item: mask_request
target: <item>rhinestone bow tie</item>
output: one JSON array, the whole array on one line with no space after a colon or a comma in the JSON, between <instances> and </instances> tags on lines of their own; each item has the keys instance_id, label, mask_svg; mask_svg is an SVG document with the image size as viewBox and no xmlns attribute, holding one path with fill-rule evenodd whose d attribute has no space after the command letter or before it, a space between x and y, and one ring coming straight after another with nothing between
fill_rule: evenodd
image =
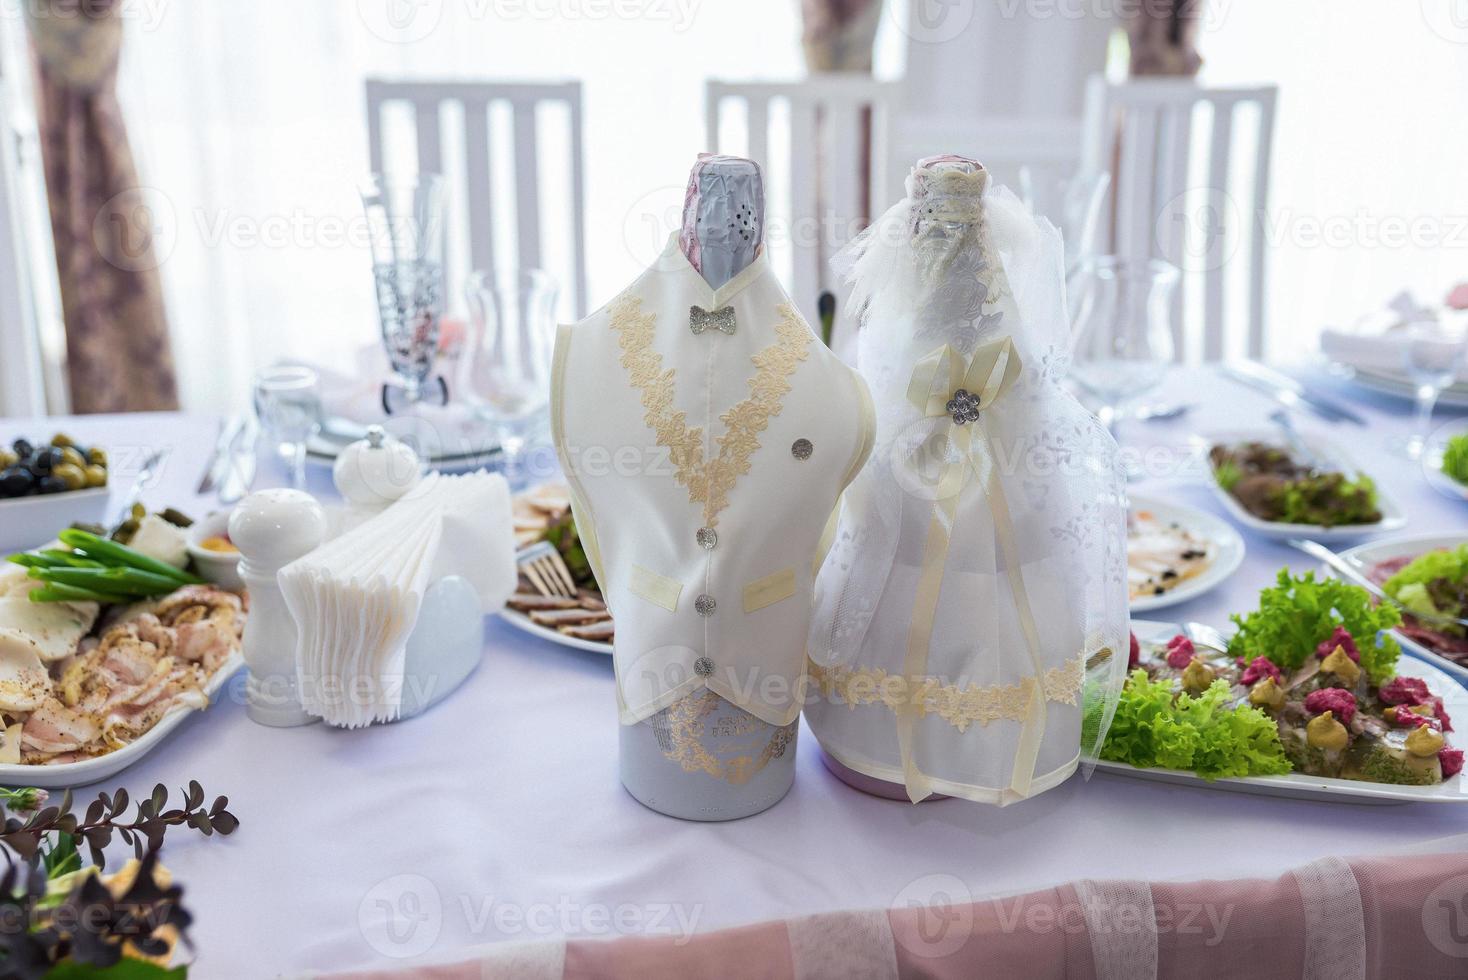
<instances>
[{"instance_id":1,"label":"rhinestone bow tie","mask_svg":"<svg viewBox=\"0 0 1468 980\"><path fill-rule=\"evenodd\" d=\"M730 306L725 306L709 312L694 304L690 309L690 329L694 335L700 335L710 329L718 330L728 335L734 335L736 328L735 310Z\"/></svg>"}]
</instances>

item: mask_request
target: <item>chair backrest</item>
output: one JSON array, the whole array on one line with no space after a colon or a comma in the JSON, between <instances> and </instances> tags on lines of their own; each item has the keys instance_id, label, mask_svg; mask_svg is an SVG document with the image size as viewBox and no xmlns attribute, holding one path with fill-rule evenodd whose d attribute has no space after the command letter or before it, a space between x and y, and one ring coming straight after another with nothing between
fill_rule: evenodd
<instances>
[{"instance_id":1,"label":"chair backrest","mask_svg":"<svg viewBox=\"0 0 1468 980\"><path fill-rule=\"evenodd\" d=\"M953 153L980 161L989 172L992 181L1020 194L1019 175L1022 166L1061 177L1073 174L1079 166L1081 125L1079 118L1055 117L1044 118L925 116L904 116L895 122L887 171L889 180L888 201L895 201L905 193L904 180L916 160L939 153Z\"/></svg>"},{"instance_id":2,"label":"chair backrest","mask_svg":"<svg viewBox=\"0 0 1468 980\"><path fill-rule=\"evenodd\" d=\"M34 292L36 281L32 274L31 251L21 208L20 195L26 192L19 155L20 139L9 115L11 91L0 80L0 345L5 352L0 358L0 416L42 415L46 409L42 357L37 329Z\"/></svg>"},{"instance_id":3,"label":"chair backrest","mask_svg":"<svg viewBox=\"0 0 1468 980\"><path fill-rule=\"evenodd\" d=\"M578 319L586 314L585 181L581 82L539 83L400 81L370 79L365 83L372 170L400 169L399 151L405 144L417 150L412 160L418 171L444 174L451 188L445 280L458 290L470 269L540 268L552 272L561 284L564 308ZM410 141L395 141L393 107L406 105L415 137ZM549 117L558 111L565 116L564 126L553 133ZM560 212L561 221L551 221L546 212ZM510 214L514 214L513 235L507 233ZM554 141L556 154L544 151ZM553 181L565 189L547 187Z\"/></svg>"},{"instance_id":4,"label":"chair backrest","mask_svg":"<svg viewBox=\"0 0 1468 980\"><path fill-rule=\"evenodd\" d=\"M844 294L827 263L848 240L875 218L888 203L887 144L895 85L862 76L840 73L781 83L708 81L705 99L707 142L714 152L745 155L764 169L767 198L766 242L777 264L787 262L792 296L809 322L816 325L818 296L827 289L837 295L839 311ZM742 119L733 108L743 105Z\"/></svg>"},{"instance_id":5,"label":"chair backrest","mask_svg":"<svg viewBox=\"0 0 1468 980\"><path fill-rule=\"evenodd\" d=\"M1215 360L1242 353L1254 358L1266 355L1265 309L1267 214L1277 87L1207 87L1189 79L1140 79L1115 84L1095 75L1089 82L1081 164L1087 171L1108 170L1113 173L1112 198L1101 236L1102 246L1131 261L1158 257L1179 266L1183 274L1173 309L1178 360ZM1241 292L1227 287L1242 279L1243 304L1228 303Z\"/></svg>"}]
</instances>

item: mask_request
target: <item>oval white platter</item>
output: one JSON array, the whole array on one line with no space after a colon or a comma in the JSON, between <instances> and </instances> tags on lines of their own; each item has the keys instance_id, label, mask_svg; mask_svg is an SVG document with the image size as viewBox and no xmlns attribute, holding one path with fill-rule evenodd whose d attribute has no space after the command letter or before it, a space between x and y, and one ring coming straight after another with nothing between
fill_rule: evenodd
<instances>
[{"instance_id":1,"label":"oval white platter","mask_svg":"<svg viewBox=\"0 0 1468 980\"><path fill-rule=\"evenodd\" d=\"M1462 773L1434 786L1408 786L1304 775L1295 773L1279 776L1227 777L1209 781L1192 772L1151 768L1138 768L1126 763L1098 760L1095 769L1135 778L1221 790L1277 797L1363 804L1441 803L1468 803L1468 784ZM1468 690L1430 663L1404 656L1398 663L1398 674L1420 677L1433 693L1442 697L1448 714L1455 718L1468 718ZM1180 625L1135 619L1130 625L1141 643L1164 641L1180 631ZM1468 749L1468 733L1449 733L1449 745Z\"/></svg>"},{"instance_id":2,"label":"oval white platter","mask_svg":"<svg viewBox=\"0 0 1468 980\"><path fill-rule=\"evenodd\" d=\"M1368 368L1345 365L1352 381L1370 390L1408 400L1416 400L1417 385L1403 374L1394 373ZM1461 408L1468 407L1468 383L1458 382L1441 391L1438 401L1439 406Z\"/></svg>"},{"instance_id":3,"label":"oval white platter","mask_svg":"<svg viewBox=\"0 0 1468 980\"><path fill-rule=\"evenodd\" d=\"M1279 540L1304 537L1323 542L1359 539L1371 535L1400 529L1406 522L1405 514L1378 482L1377 491L1382 520L1371 524L1358 524L1327 527L1316 525L1266 521L1252 514L1235 498L1217 483L1207 456L1209 448L1214 444L1257 441L1283 447L1287 444L1281 432L1265 429L1241 432L1228 432L1205 435L1199 443L1199 451L1207 485L1222 507L1237 524L1264 537ZM1319 458L1347 473L1366 472L1338 447L1324 440L1306 435L1302 441Z\"/></svg>"},{"instance_id":4,"label":"oval white platter","mask_svg":"<svg viewBox=\"0 0 1468 980\"><path fill-rule=\"evenodd\" d=\"M500 611L499 616L510 625L517 629L553 643L575 649L603 654L609 656L614 652L612 644L603 642L586 640L569 636L551 628L536 623L523 613L509 608Z\"/></svg>"},{"instance_id":5,"label":"oval white platter","mask_svg":"<svg viewBox=\"0 0 1468 980\"><path fill-rule=\"evenodd\" d=\"M1410 556L1414 557L1434 549L1455 547L1468 541L1468 534L1450 534L1387 539L1366 544L1341 552L1342 556L1360 566L1363 572L1378 563L1395 558ZM1393 633L1406 652L1451 676L1463 684L1468 684L1468 667L1454 662L1395 629ZM1325 573L1334 575L1333 571L1326 566Z\"/></svg>"},{"instance_id":6,"label":"oval white platter","mask_svg":"<svg viewBox=\"0 0 1468 980\"><path fill-rule=\"evenodd\" d=\"M74 762L51 765L0 764L0 785L15 787L31 786L48 789L60 789L84 786L104 780L129 767L151 751L192 714L199 713L197 709L177 706L164 715L154 726L133 742L106 754ZM237 653L221 664L206 684L204 690L210 699L211 709L226 684L244 664L242 656Z\"/></svg>"},{"instance_id":7,"label":"oval white platter","mask_svg":"<svg viewBox=\"0 0 1468 980\"><path fill-rule=\"evenodd\" d=\"M1132 613L1149 612L1186 602L1210 591L1229 578L1239 568L1245 557L1245 544L1241 535L1227 522L1212 514L1194 508L1166 503L1151 497L1132 496L1130 510L1150 512L1159 522L1174 523L1207 540L1211 549L1211 561L1206 569L1173 589L1160 595L1142 596L1131 600L1130 607Z\"/></svg>"}]
</instances>

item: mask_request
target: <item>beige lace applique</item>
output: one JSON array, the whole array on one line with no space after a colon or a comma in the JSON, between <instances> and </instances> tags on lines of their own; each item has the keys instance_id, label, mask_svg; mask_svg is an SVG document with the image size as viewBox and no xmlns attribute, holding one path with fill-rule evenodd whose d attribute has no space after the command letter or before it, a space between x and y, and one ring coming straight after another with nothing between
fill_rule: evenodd
<instances>
[{"instance_id":1,"label":"beige lace applique","mask_svg":"<svg viewBox=\"0 0 1468 980\"><path fill-rule=\"evenodd\" d=\"M743 785L761 771L774 759L783 756L793 741L798 721L779 728L760 746L758 729L748 717L731 709L727 716L712 717L724 700L712 691L704 690L701 694L689 695L652 718L653 727L665 757L679 764L685 772L702 772L735 785ZM704 743L712 739L722 740L712 743L714 752Z\"/></svg>"},{"instance_id":2,"label":"beige lace applique","mask_svg":"<svg viewBox=\"0 0 1468 980\"><path fill-rule=\"evenodd\" d=\"M962 687L944 684L936 677L924 677L915 683L900 674L892 674L882 669L825 667L811 663L808 673L827 701L844 704L853 709L857 706L880 703L894 711L908 703L917 704L919 717L934 714L963 732L976 722L982 727L996 721L1023 721L1036 683L1035 677L1026 677L1019 684ZM1062 666L1046 670L1041 683L1047 701L1076 705L1083 682L1085 659L1079 656Z\"/></svg>"},{"instance_id":3,"label":"beige lace applique","mask_svg":"<svg viewBox=\"0 0 1468 980\"><path fill-rule=\"evenodd\" d=\"M719 416L727 431L717 440L718 456L705 462L702 427L688 427L686 413L673 408L676 377L675 369L663 369L662 355L651 349L657 316L642 312L641 299L627 295L616 301L609 314L623 353L621 361L632 385L640 391L646 424L654 431L658 444L668 450L678 483L688 488L691 501L704 504L704 523L715 527L719 513L728 505L728 495L740 476L750 472L750 456L759 446L758 436L780 412L791 386L788 379L808 356L812 335L791 304L780 305L775 342L751 356L757 372L747 381L751 395Z\"/></svg>"}]
</instances>

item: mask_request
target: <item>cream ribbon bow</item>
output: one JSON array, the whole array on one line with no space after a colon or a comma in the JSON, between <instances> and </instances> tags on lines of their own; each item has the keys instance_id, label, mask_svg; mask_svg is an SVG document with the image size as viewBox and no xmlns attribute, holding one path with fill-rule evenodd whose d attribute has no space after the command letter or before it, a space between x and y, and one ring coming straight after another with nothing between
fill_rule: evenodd
<instances>
[{"instance_id":1,"label":"cream ribbon bow","mask_svg":"<svg viewBox=\"0 0 1468 980\"><path fill-rule=\"evenodd\" d=\"M961 354L947 344L932 351L916 364L907 392L908 400L921 411L932 432L922 445L926 446L940 433L947 439L936 481L927 473L913 477L932 490L933 504L903 668L908 696L898 710L897 724L906 788L913 803L933 793L931 781L913 759L915 720L925 714L928 690L935 682L927 678L927 663L938 600L960 496L969 479L976 476L988 502L1011 591L1030 654L1034 677L1006 801L1028 797L1044 726L1046 707L1038 632L1024 584L1015 535L984 414L1011 388L1021 373L1022 363L1009 336L981 345L966 365Z\"/></svg>"}]
</instances>

